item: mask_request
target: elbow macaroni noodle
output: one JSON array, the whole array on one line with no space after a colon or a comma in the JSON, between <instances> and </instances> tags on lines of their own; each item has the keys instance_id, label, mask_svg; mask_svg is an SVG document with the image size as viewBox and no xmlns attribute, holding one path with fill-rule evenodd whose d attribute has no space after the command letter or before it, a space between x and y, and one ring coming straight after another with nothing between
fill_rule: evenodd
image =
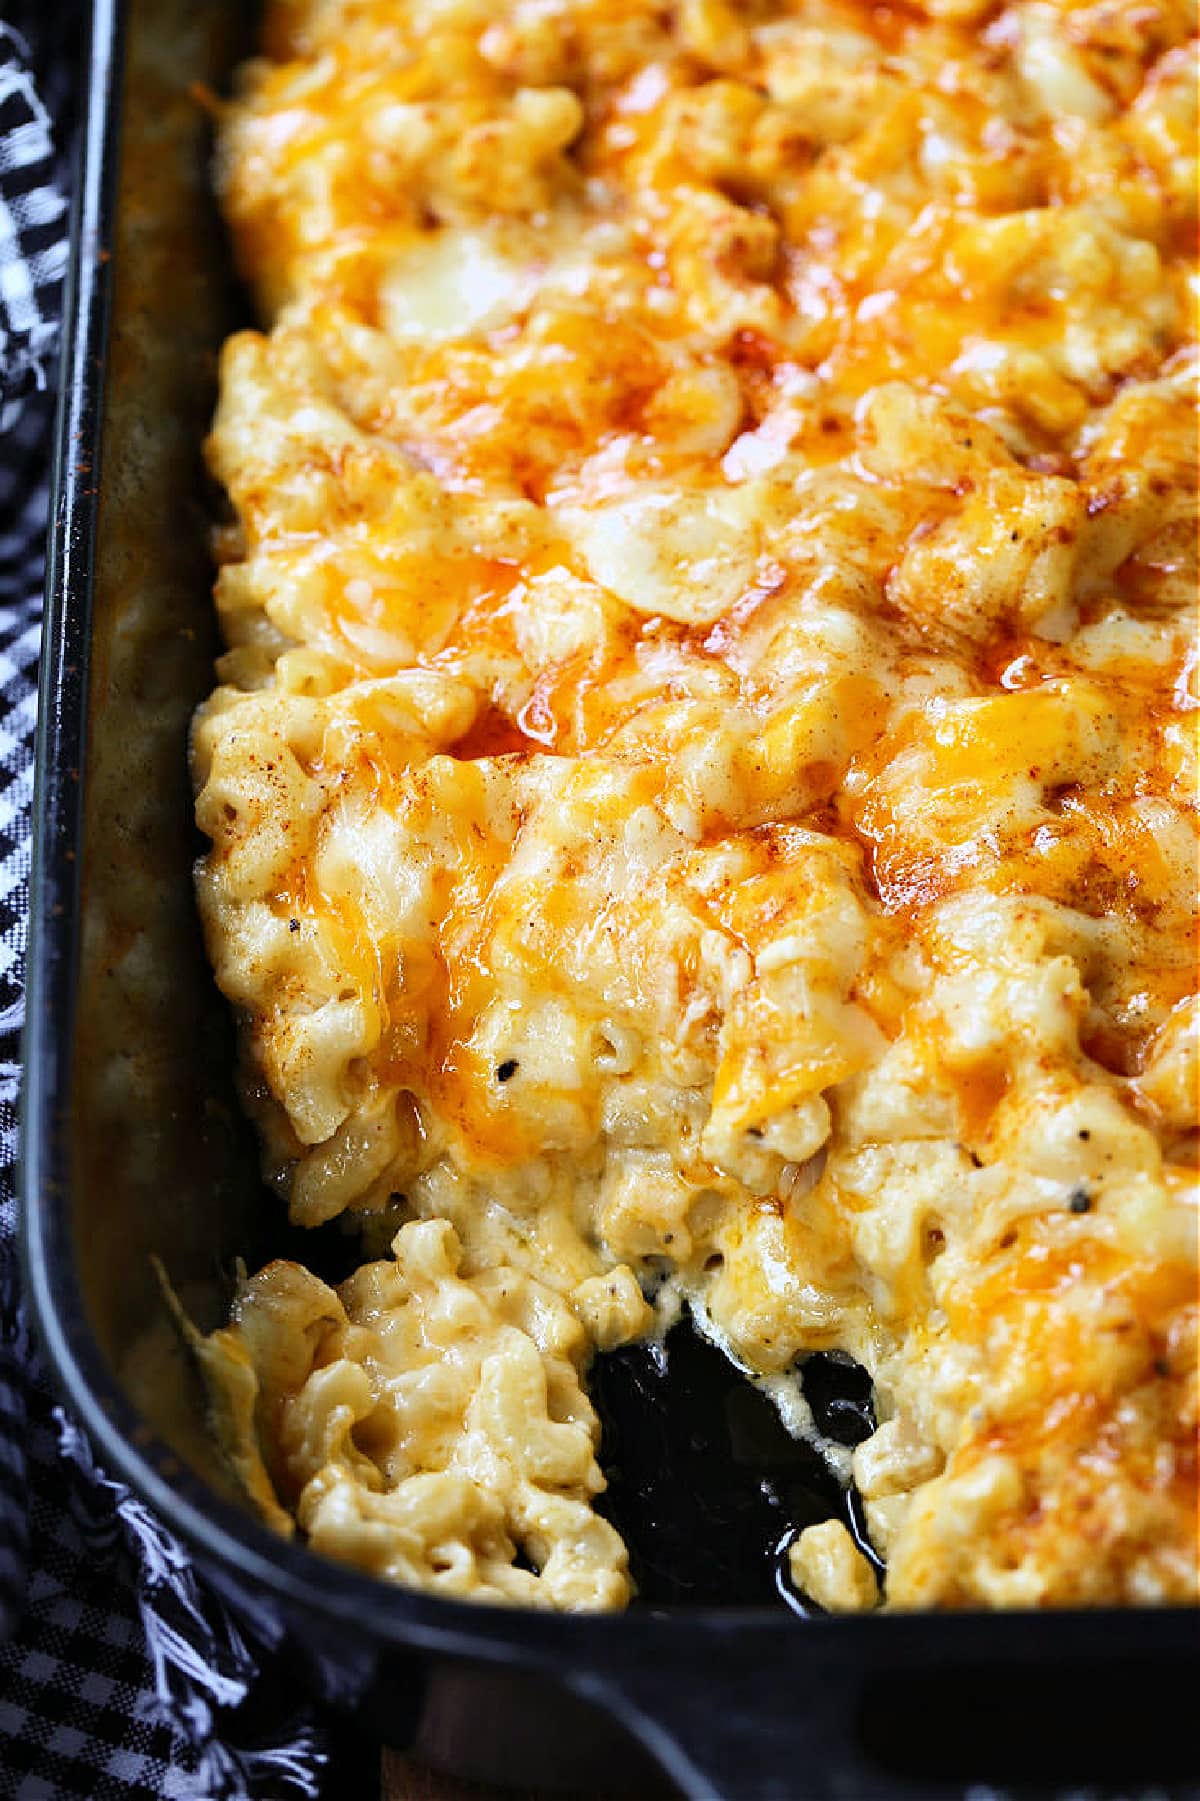
<instances>
[{"instance_id":1,"label":"elbow macaroni noodle","mask_svg":"<svg viewBox=\"0 0 1200 1801\"><path fill-rule=\"evenodd\" d=\"M616 1608L630 1595L624 1546L590 1504L601 1487L587 1358L655 1331L661 1278L745 1368L777 1383L814 1350L849 1351L873 1376L879 1428L852 1458L891 1608L1194 1600L1196 1411L1194 16L1183 0L1120 9L1078 0L926 0L904 12L841 0L278 0L222 123L218 181L238 257L266 323L226 344L209 461L230 499L215 596L228 649L194 731L201 909L216 977L240 1017L245 1101L261 1132L266 1173L301 1226L352 1218L367 1260L338 1291L284 1262L240 1284L229 1326L197 1345L230 1455L270 1519L338 1558L432 1592L549 1607ZM843 1528L828 1522L792 1545L796 1581L831 1609L873 1606L875 1580Z\"/></svg>"}]
</instances>

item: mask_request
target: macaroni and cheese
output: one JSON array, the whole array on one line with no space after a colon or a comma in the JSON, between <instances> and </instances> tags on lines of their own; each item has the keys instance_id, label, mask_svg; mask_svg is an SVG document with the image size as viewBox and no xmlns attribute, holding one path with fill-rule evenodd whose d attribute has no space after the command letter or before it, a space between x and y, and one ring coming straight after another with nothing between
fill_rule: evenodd
<instances>
[{"instance_id":1,"label":"macaroni and cheese","mask_svg":"<svg viewBox=\"0 0 1200 1801\"><path fill-rule=\"evenodd\" d=\"M1175 1601L1196 1596L1195 58L1187 0L1120 8L1090 0L507 0L277 0L221 124L218 180L238 259L266 323L226 344L209 460L232 505L218 538L221 683L194 724L200 904L217 979L240 1018L244 1089L271 1180L301 1226L348 1218L362 1230L363 1267L337 1291L288 1262L241 1283L230 1325L199 1346L229 1451L269 1518L335 1556L429 1591L553 1607L618 1607L630 1593L624 1546L590 1504L602 1485L585 1373L590 1354L657 1333L679 1304L808 1429L795 1369L813 1351L847 1351L872 1375L879 1429L839 1465L858 1486L891 1607ZM796 1538L791 1572L822 1607L875 1606L875 1577L844 1526L831 1521Z\"/></svg>"}]
</instances>

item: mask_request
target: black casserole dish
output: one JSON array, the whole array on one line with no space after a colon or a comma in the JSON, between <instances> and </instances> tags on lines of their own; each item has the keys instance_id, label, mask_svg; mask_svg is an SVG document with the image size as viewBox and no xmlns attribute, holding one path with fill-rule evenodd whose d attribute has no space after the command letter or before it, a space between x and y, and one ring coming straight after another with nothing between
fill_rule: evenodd
<instances>
[{"instance_id":1,"label":"black casserole dish","mask_svg":"<svg viewBox=\"0 0 1200 1801\"><path fill-rule=\"evenodd\" d=\"M28 1292L53 1372L107 1464L155 1509L236 1605L286 1623L297 1647L298 1676L362 1714L363 1730L413 1743L467 1775L500 1781L603 1782L643 1793L668 1779L689 1795L783 1796L1089 1792L1189 1791L1196 1765L1189 1703L1200 1622L1191 1612L801 1619L783 1606L739 1607L736 1574L764 1519L723 1498L697 1511L670 1459L638 1466L638 1382L610 1379L612 1422L627 1447L619 1485L622 1519L636 1545L638 1506L663 1561L662 1594L696 1593L698 1605L644 1601L625 1618L548 1617L440 1602L384 1586L274 1538L222 1484L200 1426L198 1392L164 1325L150 1257L198 1304L233 1257L265 1253L254 1148L232 1092L230 1026L203 959L189 878L195 847L184 755L187 719L209 685L213 649L200 444L212 405L216 349L237 308L207 181L207 136L194 82L220 87L245 43L241 9L231 4L98 0L93 24L88 115L77 201L43 656L25 1054L23 1223Z\"/></svg>"}]
</instances>

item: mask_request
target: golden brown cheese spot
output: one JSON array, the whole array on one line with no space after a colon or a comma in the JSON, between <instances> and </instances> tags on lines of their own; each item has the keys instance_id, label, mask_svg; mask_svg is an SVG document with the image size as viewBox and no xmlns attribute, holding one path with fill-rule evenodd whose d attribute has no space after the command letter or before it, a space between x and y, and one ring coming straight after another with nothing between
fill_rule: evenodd
<instances>
[{"instance_id":1,"label":"golden brown cheese spot","mask_svg":"<svg viewBox=\"0 0 1200 1801\"><path fill-rule=\"evenodd\" d=\"M1194 1599L1195 1052L1195 39L1185 0L1122 9L1085 0L931 0L897 9L851 0L515 0L500 16L481 0L293 0L267 9L261 59L247 66L223 117L218 184L263 328L229 340L208 456L234 514L219 534L216 600L229 651L193 734L202 911L216 974L241 1017L245 1084L269 1171L298 1222L410 1220L394 1261L366 1265L339 1300L267 1272L242 1309L233 1414L245 1418L247 1357L273 1395L256 1428L280 1498L316 1543L409 1583L558 1606L620 1604L621 1556L596 1519L583 1357L648 1330L647 1290L666 1273L747 1366L780 1379L809 1350L845 1349L872 1371L881 1426L853 1460L893 1605ZM533 1461L575 1420L567 1562L528 1525L529 1490L467 1468L468 1441L499 1446L519 1406L534 1410ZM796 1541L796 1568L828 1606L872 1600L854 1549L828 1532ZM427 1384L431 1345L460 1373L407 1417L397 1396ZM572 1338L566 1371L536 1321Z\"/></svg>"}]
</instances>

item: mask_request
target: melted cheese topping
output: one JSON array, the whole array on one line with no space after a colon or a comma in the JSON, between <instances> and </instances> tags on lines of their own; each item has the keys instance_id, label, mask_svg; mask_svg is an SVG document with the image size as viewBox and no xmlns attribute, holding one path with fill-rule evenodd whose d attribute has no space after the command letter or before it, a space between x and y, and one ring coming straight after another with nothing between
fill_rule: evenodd
<instances>
[{"instance_id":1,"label":"melted cheese topping","mask_svg":"<svg viewBox=\"0 0 1200 1801\"><path fill-rule=\"evenodd\" d=\"M369 1241L407 1217L392 1261L365 1266L340 1295L282 1265L244 1287L221 1354L241 1371L240 1453L320 1547L412 1583L553 1606L618 1605L627 1590L619 1544L587 1508L600 1482L579 1374L587 1353L650 1331L646 1293L666 1274L740 1363L779 1382L812 1350L848 1350L873 1374L880 1427L853 1460L891 1606L1032 1605L1196 1596L1195 558L1193 21L1183 0L1123 9L1068 0L929 0L909 10L837 0L513 0L281 0L224 120L219 180L238 255L270 327L228 342L210 460L232 503L215 594L229 650L194 733L202 910L218 980L242 1018L246 1088L272 1175L302 1225L355 1214ZM820 1527L795 1546L791 1568L824 1606L866 1606L875 1589L844 1533Z\"/></svg>"}]
</instances>

